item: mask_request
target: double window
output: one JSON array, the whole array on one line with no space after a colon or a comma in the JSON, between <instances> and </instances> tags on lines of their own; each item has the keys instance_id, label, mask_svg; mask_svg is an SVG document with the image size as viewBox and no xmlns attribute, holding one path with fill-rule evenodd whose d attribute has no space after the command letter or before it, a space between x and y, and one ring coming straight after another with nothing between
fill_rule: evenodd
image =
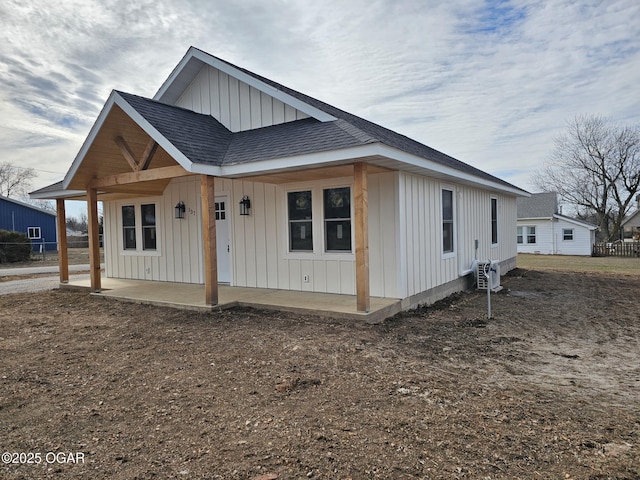
<instances>
[{"instance_id":1,"label":"double window","mask_svg":"<svg viewBox=\"0 0 640 480\"><path fill-rule=\"evenodd\" d=\"M41 237L41 228L39 227L28 227L27 230L27 237L30 239L40 239Z\"/></svg>"},{"instance_id":2,"label":"double window","mask_svg":"<svg viewBox=\"0 0 640 480\"><path fill-rule=\"evenodd\" d=\"M140 248L144 251L157 251L157 229L156 204L150 203L151 204L131 205L125 205L121 206L122 220L123 248L126 251L136 251ZM137 240L141 237L141 243Z\"/></svg>"},{"instance_id":3,"label":"double window","mask_svg":"<svg viewBox=\"0 0 640 480\"><path fill-rule=\"evenodd\" d=\"M322 238L324 251L328 253L343 253L352 251L351 223L351 187L338 187L322 189L293 191L287 193L289 243L289 252L314 252L317 246L314 237L314 228L318 228L317 222L314 226L314 218L322 218ZM319 195L322 200L321 209L319 204L314 208L315 195Z\"/></svg>"},{"instance_id":4,"label":"double window","mask_svg":"<svg viewBox=\"0 0 640 480\"><path fill-rule=\"evenodd\" d=\"M536 244L536 226L517 226L517 244Z\"/></svg>"}]
</instances>

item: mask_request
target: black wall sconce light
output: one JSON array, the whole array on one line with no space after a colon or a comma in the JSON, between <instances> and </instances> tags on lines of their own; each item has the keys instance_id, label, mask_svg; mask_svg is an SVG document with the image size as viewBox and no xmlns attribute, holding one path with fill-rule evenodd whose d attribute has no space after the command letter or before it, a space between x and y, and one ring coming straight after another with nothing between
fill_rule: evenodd
<instances>
[{"instance_id":1,"label":"black wall sconce light","mask_svg":"<svg viewBox=\"0 0 640 480\"><path fill-rule=\"evenodd\" d=\"M251 203L249 198L246 194L239 203L240 207L240 215L249 215L250 213Z\"/></svg>"},{"instance_id":2,"label":"black wall sconce light","mask_svg":"<svg viewBox=\"0 0 640 480\"><path fill-rule=\"evenodd\" d=\"M176 204L175 209L175 218L178 219L184 219L186 210L185 205L183 201L181 201Z\"/></svg>"}]
</instances>

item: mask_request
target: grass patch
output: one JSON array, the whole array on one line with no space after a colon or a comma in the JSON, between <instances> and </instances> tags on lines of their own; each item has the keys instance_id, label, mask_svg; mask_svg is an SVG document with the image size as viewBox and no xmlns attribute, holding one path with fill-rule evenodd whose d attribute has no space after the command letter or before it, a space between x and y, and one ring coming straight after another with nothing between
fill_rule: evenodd
<instances>
[{"instance_id":1,"label":"grass patch","mask_svg":"<svg viewBox=\"0 0 640 480\"><path fill-rule=\"evenodd\" d=\"M517 266L524 269L539 270L571 271L615 274L640 275L640 258L610 257L596 257L553 255L518 254L517 259Z\"/></svg>"}]
</instances>

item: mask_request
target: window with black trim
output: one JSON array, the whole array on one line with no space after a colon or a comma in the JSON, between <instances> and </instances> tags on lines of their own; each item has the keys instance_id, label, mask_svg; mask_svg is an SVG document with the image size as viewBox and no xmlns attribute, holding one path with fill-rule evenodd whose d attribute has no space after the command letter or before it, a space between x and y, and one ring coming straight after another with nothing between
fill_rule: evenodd
<instances>
[{"instance_id":1,"label":"window with black trim","mask_svg":"<svg viewBox=\"0 0 640 480\"><path fill-rule=\"evenodd\" d=\"M289 250L293 252L313 252L312 193L310 189L305 191L289 192L287 197L288 205L289 237Z\"/></svg>"},{"instance_id":2,"label":"window with black trim","mask_svg":"<svg viewBox=\"0 0 640 480\"><path fill-rule=\"evenodd\" d=\"M328 252L343 252L352 250L351 239L351 191L350 187L341 187L337 188L329 188L323 190L324 221L325 233L325 250Z\"/></svg>"},{"instance_id":3,"label":"window with black trim","mask_svg":"<svg viewBox=\"0 0 640 480\"><path fill-rule=\"evenodd\" d=\"M491 198L491 243L494 245L498 243L498 217L497 198Z\"/></svg>"},{"instance_id":4,"label":"window with black trim","mask_svg":"<svg viewBox=\"0 0 640 480\"><path fill-rule=\"evenodd\" d=\"M141 210L143 250L156 250L157 246L156 231L156 211L155 204L141 204Z\"/></svg>"},{"instance_id":5,"label":"window with black trim","mask_svg":"<svg viewBox=\"0 0 640 480\"><path fill-rule=\"evenodd\" d=\"M122 214L123 236L123 248L126 250L136 250L136 227L135 208L132 204L126 206L122 206Z\"/></svg>"},{"instance_id":6,"label":"window with black trim","mask_svg":"<svg viewBox=\"0 0 640 480\"><path fill-rule=\"evenodd\" d=\"M448 189L442 189L442 237L443 253L452 253L454 250L454 218L453 195L453 191Z\"/></svg>"},{"instance_id":7,"label":"window with black trim","mask_svg":"<svg viewBox=\"0 0 640 480\"><path fill-rule=\"evenodd\" d=\"M40 239L41 237L41 228L39 227L28 227L27 230L27 235L29 239Z\"/></svg>"},{"instance_id":8,"label":"window with black trim","mask_svg":"<svg viewBox=\"0 0 640 480\"><path fill-rule=\"evenodd\" d=\"M563 241L572 241L574 238L574 230L571 228L565 228L567 229L563 229Z\"/></svg>"}]
</instances>

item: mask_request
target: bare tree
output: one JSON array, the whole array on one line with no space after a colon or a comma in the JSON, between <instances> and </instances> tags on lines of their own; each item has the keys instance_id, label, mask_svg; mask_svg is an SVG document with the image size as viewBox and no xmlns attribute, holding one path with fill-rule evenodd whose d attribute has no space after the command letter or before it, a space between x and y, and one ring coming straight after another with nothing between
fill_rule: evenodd
<instances>
[{"instance_id":1,"label":"bare tree","mask_svg":"<svg viewBox=\"0 0 640 480\"><path fill-rule=\"evenodd\" d=\"M37 176L36 170L32 168L27 168L15 166L8 162L0 163L0 195L16 198L26 196L31 186L31 180Z\"/></svg>"},{"instance_id":2,"label":"bare tree","mask_svg":"<svg viewBox=\"0 0 640 480\"><path fill-rule=\"evenodd\" d=\"M631 207L635 196L640 191L640 126L615 126L610 120L594 115L581 115L569 122L567 132L554 139L555 147L549 162L533 175L533 181L537 187L544 191L557 191L565 201L575 206L578 212L584 216L594 215L598 223L602 237L609 241L619 238L620 224Z\"/></svg>"}]
</instances>

